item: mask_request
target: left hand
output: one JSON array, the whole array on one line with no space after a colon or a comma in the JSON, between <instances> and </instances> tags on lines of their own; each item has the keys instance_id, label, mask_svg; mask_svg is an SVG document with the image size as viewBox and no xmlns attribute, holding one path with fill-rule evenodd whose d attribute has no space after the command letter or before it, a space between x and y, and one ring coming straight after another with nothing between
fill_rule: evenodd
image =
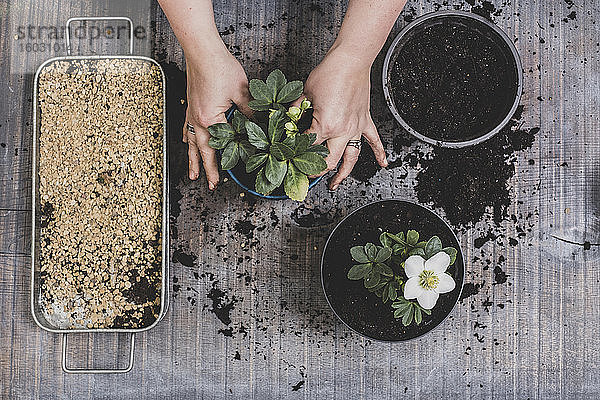
<instances>
[{"instance_id":1,"label":"left hand","mask_svg":"<svg viewBox=\"0 0 600 400\"><path fill-rule=\"evenodd\" d=\"M340 49L332 48L318 66L310 73L304 88L304 95L296 103L306 97L312 102L314 109L312 124L308 131L317 134L316 144L326 141L330 153L326 160L328 167L321 175L336 168L339 161L343 158L341 166L330 182L330 189L335 190L346 177L348 177L358 159L360 152L358 148L348 145L349 140L360 140L363 135L372 149L378 162L381 167L387 167L386 154L371 116L370 111L370 64L366 65Z\"/></svg>"}]
</instances>

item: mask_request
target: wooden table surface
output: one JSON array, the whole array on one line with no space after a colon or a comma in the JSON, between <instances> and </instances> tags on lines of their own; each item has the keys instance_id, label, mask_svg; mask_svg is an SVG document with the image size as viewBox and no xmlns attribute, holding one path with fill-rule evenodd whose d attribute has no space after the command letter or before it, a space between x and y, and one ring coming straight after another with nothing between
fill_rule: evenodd
<instances>
[{"instance_id":1,"label":"wooden table surface","mask_svg":"<svg viewBox=\"0 0 600 400\"><path fill-rule=\"evenodd\" d=\"M600 121L599 2L592 0L496 1L495 22L513 39L521 55L525 75L521 128L540 128L533 145L513 155L514 175L508 182L511 201L508 214L527 215L528 230L518 237L519 221L483 222L456 227L466 259L468 292L444 324L420 339L398 344L379 343L357 336L335 318L322 293L319 275L320 254L332 226L356 207L380 198L417 199L414 184L422 164L398 162L366 181L351 178L335 193L328 192L323 184L314 189L303 206L291 201L266 201L244 196L234 182L228 180L214 193L209 193L204 182L185 179L186 149L179 141L184 104L183 54L156 2L74 1L61 0L28 2L4 0L0 2L0 326L0 397L4 399L85 399L242 398L367 399L401 398L600 399L600 244ZM147 30L147 37L136 40L137 51L162 61L168 76L172 184L170 310L158 327L137 336L133 371L124 375L93 376L63 374L60 365L61 337L36 326L29 312L33 73L42 60L65 52L34 52L16 30L19 25L62 25L70 15L112 15L126 13ZM215 1L216 21L225 41L245 67L249 77L263 77L277 66L291 77L305 79L333 42L346 8L343 2L320 0L309 2L246 0L235 2ZM123 366L128 352L127 335L72 335L68 355L74 365ZM403 134L384 103L379 77L387 44L373 68L372 109L391 160L430 148L415 141L399 150L393 139ZM411 1L391 33L393 37L411 17L442 8L470 8L469 2ZM474 246L490 230L496 238ZM509 237L520 239L508 246Z\"/></svg>"}]
</instances>

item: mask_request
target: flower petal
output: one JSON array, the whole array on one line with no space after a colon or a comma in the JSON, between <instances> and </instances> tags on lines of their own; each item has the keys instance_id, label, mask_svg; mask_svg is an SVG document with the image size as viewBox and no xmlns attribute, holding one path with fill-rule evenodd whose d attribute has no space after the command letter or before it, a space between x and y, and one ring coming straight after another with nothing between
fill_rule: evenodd
<instances>
[{"instance_id":1,"label":"flower petal","mask_svg":"<svg viewBox=\"0 0 600 400\"><path fill-rule=\"evenodd\" d=\"M417 298L425 292L425 289L420 286L418 276L409 278L404 287L404 297L408 300Z\"/></svg>"},{"instance_id":2,"label":"flower petal","mask_svg":"<svg viewBox=\"0 0 600 400\"><path fill-rule=\"evenodd\" d=\"M432 290L426 290L419 296L417 298L419 305L425 309L432 309L435 305L439 297L438 293Z\"/></svg>"},{"instance_id":3,"label":"flower petal","mask_svg":"<svg viewBox=\"0 0 600 400\"><path fill-rule=\"evenodd\" d=\"M439 279L439 281L438 285L435 290L438 293L447 293L452 291L456 287L456 283L450 275L446 273L441 273L437 275Z\"/></svg>"},{"instance_id":4,"label":"flower petal","mask_svg":"<svg viewBox=\"0 0 600 400\"><path fill-rule=\"evenodd\" d=\"M424 269L427 270L432 271L439 274L445 272L448 267L450 263L450 256L446 253L444 251L440 251L430 258L425 261Z\"/></svg>"},{"instance_id":5,"label":"flower petal","mask_svg":"<svg viewBox=\"0 0 600 400\"><path fill-rule=\"evenodd\" d=\"M422 272L424 268L425 262L424 258L418 255L414 255L407 258L405 262L405 273L409 278L417 276Z\"/></svg>"}]
</instances>

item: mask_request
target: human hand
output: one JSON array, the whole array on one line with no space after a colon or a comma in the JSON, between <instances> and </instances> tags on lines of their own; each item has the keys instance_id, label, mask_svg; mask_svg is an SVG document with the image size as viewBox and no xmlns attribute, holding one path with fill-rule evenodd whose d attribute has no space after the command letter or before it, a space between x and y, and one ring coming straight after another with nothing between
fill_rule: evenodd
<instances>
[{"instance_id":1,"label":"human hand","mask_svg":"<svg viewBox=\"0 0 600 400\"><path fill-rule=\"evenodd\" d=\"M187 88L187 100L186 123L183 128L183 141L188 144L189 170L189 179L196 180L200 174L200 159L203 165L210 190L214 190L219 182L219 172L215 150L208 145L210 135L206 128L215 123L226 122L225 112L235 103L239 110L248 116L252 113L247 104L250 99L247 76L239 62L223 47L223 51L219 51L211 57L196 58L186 55ZM188 122L193 128L194 133L187 129Z\"/></svg>"},{"instance_id":2,"label":"human hand","mask_svg":"<svg viewBox=\"0 0 600 400\"><path fill-rule=\"evenodd\" d=\"M348 177L359 157L360 149L347 143L351 140L360 140L363 135L372 149L380 166L387 167L386 154L370 114L370 72L371 64L366 64L339 49L333 48L310 74L305 84L304 95L312 102L314 109L312 126L307 131L317 133L317 144L325 141L330 152L326 160L328 167L321 175L335 169L339 161L343 158L341 166L330 182L330 189L335 190L344 179Z\"/></svg>"}]
</instances>

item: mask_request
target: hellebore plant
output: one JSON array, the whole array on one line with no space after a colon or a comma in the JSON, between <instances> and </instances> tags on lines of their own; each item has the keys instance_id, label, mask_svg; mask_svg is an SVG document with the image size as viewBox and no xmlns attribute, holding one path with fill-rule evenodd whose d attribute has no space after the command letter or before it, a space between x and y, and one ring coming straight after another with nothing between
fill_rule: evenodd
<instances>
[{"instance_id":1,"label":"hellebore plant","mask_svg":"<svg viewBox=\"0 0 600 400\"><path fill-rule=\"evenodd\" d=\"M310 101L304 98L299 107L293 106L285 107L300 97L303 91L303 84L299 81L288 82L280 69L270 73L265 82L255 79L250 80L250 93L253 98L249 103L249 107L258 112L268 112L268 118L262 124L258 115L257 121L252 121L236 110L230 123L220 123L209 126L208 130L211 136L209 144L212 148L221 150L221 166L225 171L234 168L240 160L245 164L246 173L256 173L255 189L259 194L268 195L282 185L287 196L293 200L302 201L306 198L309 185L309 176L318 175L327 168L325 157L330 153L325 146L314 144L317 134L301 132L298 125L311 107Z\"/></svg>"},{"instance_id":2,"label":"hellebore plant","mask_svg":"<svg viewBox=\"0 0 600 400\"><path fill-rule=\"evenodd\" d=\"M419 232L410 229L406 234L402 232L395 234L384 232L379 236L381 246L369 243L363 246L355 246L350 249L351 257L358 263L349 270L347 277L352 280L362 280L366 289L380 297L384 303L390 302L395 318L401 319L404 326L410 325L414 321L418 326L422 321L423 313L430 315L440 295L454 290L456 284L453 279L446 271L456 261L457 251L454 247L443 247L440 238L434 235L428 241L419 241Z\"/></svg>"}]
</instances>

